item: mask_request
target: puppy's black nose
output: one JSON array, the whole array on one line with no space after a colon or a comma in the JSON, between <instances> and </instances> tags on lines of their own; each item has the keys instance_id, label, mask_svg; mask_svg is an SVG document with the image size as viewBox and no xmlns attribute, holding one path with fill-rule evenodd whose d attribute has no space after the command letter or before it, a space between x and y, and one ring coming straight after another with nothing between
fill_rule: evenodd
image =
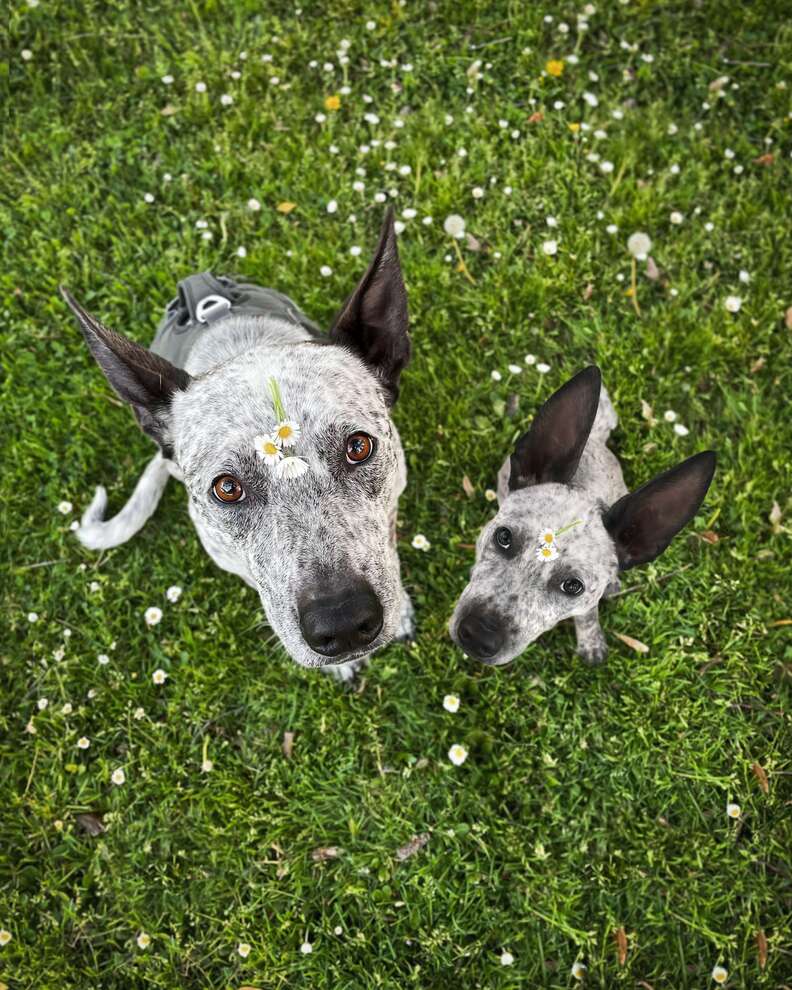
<instances>
[{"instance_id":1,"label":"puppy's black nose","mask_svg":"<svg viewBox=\"0 0 792 990\"><path fill-rule=\"evenodd\" d=\"M380 633L383 623L383 612L381 604L369 585L360 582L353 584L346 584L332 591L321 589L305 597L298 607L301 632L306 642L317 654L341 660L345 654L358 652L371 644ZM327 586L333 587L332 579Z\"/></svg>"},{"instance_id":2,"label":"puppy's black nose","mask_svg":"<svg viewBox=\"0 0 792 990\"><path fill-rule=\"evenodd\" d=\"M500 621L495 615L470 610L459 622L457 630L457 637L459 644L468 655L485 662L494 657L500 652L505 638Z\"/></svg>"}]
</instances>

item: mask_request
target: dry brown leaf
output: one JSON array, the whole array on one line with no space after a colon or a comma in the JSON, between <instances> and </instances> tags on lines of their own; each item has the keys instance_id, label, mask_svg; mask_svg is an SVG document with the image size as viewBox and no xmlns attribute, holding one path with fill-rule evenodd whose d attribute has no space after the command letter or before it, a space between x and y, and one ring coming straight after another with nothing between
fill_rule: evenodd
<instances>
[{"instance_id":1,"label":"dry brown leaf","mask_svg":"<svg viewBox=\"0 0 792 990\"><path fill-rule=\"evenodd\" d=\"M645 990L654 990L654 988L651 984L644 980L640 980L637 985Z\"/></svg>"},{"instance_id":2,"label":"dry brown leaf","mask_svg":"<svg viewBox=\"0 0 792 990\"><path fill-rule=\"evenodd\" d=\"M660 277L660 271L652 256L648 256L646 263L646 277L653 281L657 281Z\"/></svg>"},{"instance_id":3,"label":"dry brown leaf","mask_svg":"<svg viewBox=\"0 0 792 990\"><path fill-rule=\"evenodd\" d=\"M279 213L286 215L290 214L296 207L298 205L296 203L288 201L284 201L277 204L276 209Z\"/></svg>"},{"instance_id":4,"label":"dry brown leaf","mask_svg":"<svg viewBox=\"0 0 792 990\"><path fill-rule=\"evenodd\" d=\"M785 313L785 324L788 329L792 330L792 307L789 307Z\"/></svg>"},{"instance_id":5,"label":"dry brown leaf","mask_svg":"<svg viewBox=\"0 0 792 990\"><path fill-rule=\"evenodd\" d=\"M763 767L758 763L754 762L751 768L759 783L759 785L764 794L769 794L769 785L767 773Z\"/></svg>"},{"instance_id":6,"label":"dry brown leaf","mask_svg":"<svg viewBox=\"0 0 792 990\"><path fill-rule=\"evenodd\" d=\"M101 813L97 812L88 812L76 816L76 822L90 835L94 837L99 835L106 831L103 821Z\"/></svg>"},{"instance_id":7,"label":"dry brown leaf","mask_svg":"<svg viewBox=\"0 0 792 990\"><path fill-rule=\"evenodd\" d=\"M627 958L628 946L626 933L624 927L620 926L615 932L614 935L617 947L618 961L620 966L624 966Z\"/></svg>"},{"instance_id":8,"label":"dry brown leaf","mask_svg":"<svg viewBox=\"0 0 792 990\"><path fill-rule=\"evenodd\" d=\"M765 166L769 166L773 164L775 157L773 154L768 152L753 159L753 163Z\"/></svg>"},{"instance_id":9,"label":"dry brown leaf","mask_svg":"<svg viewBox=\"0 0 792 990\"><path fill-rule=\"evenodd\" d=\"M642 416L648 423L650 427L656 425L657 421L653 414L653 408L649 403L642 399L641 400L641 412Z\"/></svg>"},{"instance_id":10,"label":"dry brown leaf","mask_svg":"<svg viewBox=\"0 0 792 990\"><path fill-rule=\"evenodd\" d=\"M239 986L238 990L259 990L259 988L254 987L250 985L244 985L240 987Z\"/></svg>"},{"instance_id":11,"label":"dry brown leaf","mask_svg":"<svg viewBox=\"0 0 792 990\"><path fill-rule=\"evenodd\" d=\"M792 619L787 618L774 621L769 623L770 627L778 627L792 625Z\"/></svg>"},{"instance_id":12,"label":"dry brown leaf","mask_svg":"<svg viewBox=\"0 0 792 990\"><path fill-rule=\"evenodd\" d=\"M544 114L540 111L536 111L528 117L528 123L532 124L541 122L544 118Z\"/></svg>"},{"instance_id":13,"label":"dry brown leaf","mask_svg":"<svg viewBox=\"0 0 792 990\"><path fill-rule=\"evenodd\" d=\"M464 474L462 481L462 487L466 495L470 498L475 494L475 489L468 476Z\"/></svg>"},{"instance_id":14,"label":"dry brown leaf","mask_svg":"<svg viewBox=\"0 0 792 990\"><path fill-rule=\"evenodd\" d=\"M760 357L752 363L750 369L750 373L755 374L759 372L764 367L766 363L766 359L764 357Z\"/></svg>"},{"instance_id":15,"label":"dry brown leaf","mask_svg":"<svg viewBox=\"0 0 792 990\"><path fill-rule=\"evenodd\" d=\"M759 968L764 971L767 961L768 948L766 936L763 930L759 929L756 934L756 939L758 959Z\"/></svg>"},{"instance_id":16,"label":"dry brown leaf","mask_svg":"<svg viewBox=\"0 0 792 990\"><path fill-rule=\"evenodd\" d=\"M637 652L644 654L649 653L649 646L638 640L630 636L616 632L614 635L628 646Z\"/></svg>"},{"instance_id":17,"label":"dry brown leaf","mask_svg":"<svg viewBox=\"0 0 792 990\"><path fill-rule=\"evenodd\" d=\"M774 500L769 516L769 520L773 529L773 533L777 535L781 530L782 512L778 503Z\"/></svg>"},{"instance_id":18,"label":"dry brown leaf","mask_svg":"<svg viewBox=\"0 0 792 990\"><path fill-rule=\"evenodd\" d=\"M421 850L428 842L430 838L430 833L423 833L412 837L410 841L396 851L396 857L399 861L403 861L411 857Z\"/></svg>"},{"instance_id":19,"label":"dry brown leaf","mask_svg":"<svg viewBox=\"0 0 792 990\"><path fill-rule=\"evenodd\" d=\"M466 232L466 246L470 251L475 252L480 252L482 248L481 242L477 239L470 233Z\"/></svg>"},{"instance_id":20,"label":"dry brown leaf","mask_svg":"<svg viewBox=\"0 0 792 990\"><path fill-rule=\"evenodd\" d=\"M169 104L161 109L160 114L165 117L174 116L178 111L176 107Z\"/></svg>"},{"instance_id":21,"label":"dry brown leaf","mask_svg":"<svg viewBox=\"0 0 792 990\"><path fill-rule=\"evenodd\" d=\"M318 847L313 850L311 854L311 857L314 862L322 862L338 858L343 850L340 847L332 846L326 847Z\"/></svg>"},{"instance_id":22,"label":"dry brown leaf","mask_svg":"<svg viewBox=\"0 0 792 990\"><path fill-rule=\"evenodd\" d=\"M708 88L710 92L717 92L721 90L729 81L730 77L726 76L721 76L714 80L709 84Z\"/></svg>"},{"instance_id":23,"label":"dry brown leaf","mask_svg":"<svg viewBox=\"0 0 792 990\"><path fill-rule=\"evenodd\" d=\"M282 750L285 758L290 759L293 751L294 733L290 731L283 731Z\"/></svg>"},{"instance_id":24,"label":"dry brown leaf","mask_svg":"<svg viewBox=\"0 0 792 990\"><path fill-rule=\"evenodd\" d=\"M717 544L720 539L719 535L713 530L706 530L698 534L701 540L705 542L712 544Z\"/></svg>"}]
</instances>

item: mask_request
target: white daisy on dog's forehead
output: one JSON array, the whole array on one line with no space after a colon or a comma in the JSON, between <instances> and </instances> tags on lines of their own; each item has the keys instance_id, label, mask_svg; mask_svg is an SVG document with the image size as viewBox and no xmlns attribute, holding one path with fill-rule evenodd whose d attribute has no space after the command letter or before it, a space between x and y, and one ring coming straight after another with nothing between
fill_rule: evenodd
<instances>
[{"instance_id":1,"label":"white daisy on dog's forehead","mask_svg":"<svg viewBox=\"0 0 792 990\"><path fill-rule=\"evenodd\" d=\"M282 420L276 426L273 435L283 448L295 446L301 435L301 430L298 424L291 420Z\"/></svg>"},{"instance_id":2,"label":"white daisy on dog's forehead","mask_svg":"<svg viewBox=\"0 0 792 990\"><path fill-rule=\"evenodd\" d=\"M468 751L462 744L453 744L448 751L448 759L456 766L460 766L464 763L468 756Z\"/></svg>"},{"instance_id":3,"label":"white daisy on dog's forehead","mask_svg":"<svg viewBox=\"0 0 792 990\"><path fill-rule=\"evenodd\" d=\"M554 545L548 545L543 543L536 547L535 554L537 559L543 562L548 562L557 558L558 554L558 548Z\"/></svg>"},{"instance_id":4,"label":"white daisy on dog's forehead","mask_svg":"<svg viewBox=\"0 0 792 990\"><path fill-rule=\"evenodd\" d=\"M266 465L273 466L277 464L283 457L281 446L276 437L269 435L259 435L254 438L254 448L259 458L263 460Z\"/></svg>"},{"instance_id":5,"label":"white daisy on dog's forehead","mask_svg":"<svg viewBox=\"0 0 792 990\"><path fill-rule=\"evenodd\" d=\"M544 527L540 534L540 545L552 546L555 544L556 534L552 528Z\"/></svg>"},{"instance_id":6,"label":"white daisy on dog's forehead","mask_svg":"<svg viewBox=\"0 0 792 990\"><path fill-rule=\"evenodd\" d=\"M302 458L297 456L290 456L282 459L277 465L276 470L276 476L280 479L288 480L300 477L309 470L308 462Z\"/></svg>"}]
</instances>

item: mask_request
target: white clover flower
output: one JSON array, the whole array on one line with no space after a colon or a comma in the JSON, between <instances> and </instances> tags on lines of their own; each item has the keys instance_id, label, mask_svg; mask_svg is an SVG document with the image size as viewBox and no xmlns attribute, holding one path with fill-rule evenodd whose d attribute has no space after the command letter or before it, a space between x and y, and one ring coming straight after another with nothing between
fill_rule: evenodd
<instances>
[{"instance_id":1,"label":"white clover flower","mask_svg":"<svg viewBox=\"0 0 792 990\"><path fill-rule=\"evenodd\" d=\"M145 931L141 931L137 937L136 940L138 947L143 950L147 949L151 943L151 938Z\"/></svg>"},{"instance_id":2,"label":"white clover flower","mask_svg":"<svg viewBox=\"0 0 792 990\"><path fill-rule=\"evenodd\" d=\"M301 435L301 430L299 426L296 422L289 420L283 420L276 425L274 433L274 437L281 447L285 448L295 446Z\"/></svg>"},{"instance_id":3,"label":"white clover flower","mask_svg":"<svg viewBox=\"0 0 792 990\"><path fill-rule=\"evenodd\" d=\"M676 435L683 437L689 435L689 429L681 423L675 423L673 428Z\"/></svg>"},{"instance_id":4,"label":"white clover flower","mask_svg":"<svg viewBox=\"0 0 792 990\"><path fill-rule=\"evenodd\" d=\"M236 251L236 255L240 258L245 258L247 255L247 249L243 246L239 246Z\"/></svg>"},{"instance_id":5,"label":"white clover flower","mask_svg":"<svg viewBox=\"0 0 792 990\"><path fill-rule=\"evenodd\" d=\"M614 170L614 164L607 160L600 162L600 168L601 172L605 174L611 174Z\"/></svg>"},{"instance_id":6,"label":"white clover flower","mask_svg":"<svg viewBox=\"0 0 792 990\"><path fill-rule=\"evenodd\" d=\"M237 945L237 951L240 957L244 959L248 957L251 951L251 947L249 943L242 942Z\"/></svg>"},{"instance_id":7,"label":"white clover flower","mask_svg":"<svg viewBox=\"0 0 792 990\"><path fill-rule=\"evenodd\" d=\"M535 355L531 354L527 354L524 358L524 363L530 366L536 364L537 359Z\"/></svg>"},{"instance_id":8,"label":"white clover flower","mask_svg":"<svg viewBox=\"0 0 792 990\"><path fill-rule=\"evenodd\" d=\"M144 200L147 204L151 204L156 200L153 194L149 192L144 194Z\"/></svg>"},{"instance_id":9,"label":"white clover flower","mask_svg":"<svg viewBox=\"0 0 792 990\"><path fill-rule=\"evenodd\" d=\"M587 968L585 964L577 960L572 966L571 973L573 977L579 980L583 980L586 974Z\"/></svg>"},{"instance_id":10,"label":"white clover flower","mask_svg":"<svg viewBox=\"0 0 792 990\"><path fill-rule=\"evenodd\" d=\"M229 106L233 104L234 100L232 94L221 94L220 101L223 106Z\"/></svg>"},{"instance_id":11,"label":"white clover flower","mask_svg":"<svg viewBox=\"0 0 792 990\"><path fill-rule=\"evenodd\" d=\"M126 779L124 770L120 768L116 768L111 775L111 780L114 785L119 786L124 784Z\"/></svg>"},{"instance_id":12,"label":"white clover flower","mask_svg":"<svg viewBox=\"0 0 792 990\"><path fill-rule=\"evenodd\" d=\"M321 276L325 278L332 276L332 268L327 265L322 265L319 271Z\"/></svg>"},{"instance_id":13,"label":"white clover flower","mask_svg":"<svg viewBox=\"0 0 792 990\"><path fill-rule=\"evenodd\" d=\"M67 702L62 706L61 713L64 715L70 715L73 711L73 707L71 703Z\"/></svg>"},{"instance_id":14,"label":"white clover flower","mask_svg":"<svg viewBox=\"0 0 792 990\"><path fill-rule=\"evenodd\" d=\"M27 615L28 622L32 624L37 622L39 619L38 613L34 612L29 612Z\"/></svg>"},{"instance_id":15,"label":"white clover flower","mask_svg":"<svg viewBox=\"0 0 792 990\"><path fill-rule=\"evenodd\" d=\"M543 253L547 256L556 256L558 249L558 244L556 240L548 240L543 243L542 247Z\"/></svg>"},{"instance_id":16,"label":"white clover flower","mask_svg":"<svg viewBox=\"0 0 792 990\"><path fill-rule=\"evenodd\" d=\"M535 551L535 555L537 559L543 562L548 562L554 559L558 556L558 550L555 544L551 545L541 544L536 547Z\"/></svg>"},{"instance_id":17,"label":"white clover flower","mask_svg":"<svg viewBox=\"0 0 792 990\"><path fill-rule=\"evenodd\" d=\"M741 309L742 303L742 299L737 296L731 295L726 298L724 304L727 311L731 313L737 313Z\"/></svg>"},{"instance_id":18,"label":"white clover flower","mask_svg":"<svg viewBox=\"0 0 792 990\"><path fill-rule=\"evenodd\" d=\"M46 697L38 698L37 704L38 710L41 711L45 710L48 706L49 702Z\"/></svg>"},{"instance_id":19,"label":"white clover flower","mask_svg":"<svg viewBox=\"0 0 792 990\"><path fill-rule=\"evenodd\" d=\"M326 208L327 213L332 214L336 213L338 208L337 200L333 199L327 203Z\"/></svg>"},{"instance_id":20,"label":"white clover flower","mask_svg":"<svg viewBox=\"0 0 792 990\"><path fill-rule=\"evenodd\" d=\"M491 502L497 500L497 493L492 489L485 489L484 496L486 500Z\"/></svg>"},{"instance_id":21,"label":"white clover flower","mask_svg":"<svg viewBox=\"0 0 792 990\"><path fill-rule=\"evenodd\" d=\"M268 466L275 466L283 457L283 455L279 441L276 437L269 435L259 435L254 438L253 445L257 455Z\"/></svg>"},{"instance_id":22,"label":"white clover flower","mask_svg":"<svg viewBox=\"0 0 792 990\"><path fill-rule=\"evenodd\" d=\"M156 669L152 676L152 680L155 685L160 685L164 684L168 676L166 672L160 668Z\"/></svg>"},{"instance_id":23,"label":"white clover flower","mask_svg":"<svg viewBox=\"0 0 792 990\"><path fill-rule=\"evenodd\" d=\"M514 956L508 950L503 950L500 959L500 964L503 966L511 966L514 962Z\"/></svg>"},{"instance_id":24,"label":"white clover flower","mask_svg":"<svg viewBox=\"0 0 792 990\"><path fill-rule=\"evenodd\" d=\"M334 927L334 933L337 937L343 934L343 928L339 925L338 925Z\"/></svg>"},{"instance_id":25,"label":"white clover flower","mask_svg":"<svg viewBox=\"0 0 792 990\"><path fill-rule=\"evenodd\" d=\"M169 602L174 603L178 602L182 595L182 588L177 585L169 586L166 592L166 597Z\"/></svg>"},{"instance_id":26,"label":"white clover flower","mask_svg":"<svg viewBox=\"0 0 792 990\"><path fill-rule=\"evenodd\" d=\"M728 978L728 972L722 965L716 965L713 969L711 975L713 980L720 985L724 984Z\"/></svg>"},{"instance_id":27,"label":"white clover flower","mask_svg":"<svg viewBox=\"0 0 792 990\"><path fill-rule=\"evenodd\" d=\"M606 226L606 232L611 236L615 235L618 231L618 225L611 223Z\"/></svg>"},{"instance_id":28,"label":"white clover flower","mask_svg":"<svg viewBox=\"0 0 792 990\"><path fill-rule=\"evenodd\" d=\"M4 929L0 929L0 947L4 947L12 941L12 935L8 930Z\"/></svg>"},{"instance_id":29,"label":"white clover flower","mask_svg":"<svg viewBox=\"0 0 792 990\"><path fill-rule=\"evenodd\" d=\"M252 197L247 201L247 208L255 213L261 209L261 204L256 198Z\"/></svg>"},{"instance_id":30,"label":"white clover flower","mask_svg":"<svg viewBox=\"0 0 792 990\"><path fill-rule=\"evenodd\" d=\"M106 665L110 663L110 658L108 654L104 653L97 655L97 660L100 665Z\"/></svg>"},{"instance_id":31,"label":"white clover flower","mask_svg":"<svg viewBox=\"0 0 792 990\"><path fill-rule=\"evenodd\" d=\"M362 252L361 246L356 245L352 245L349 250L350 255L354 257L358 257Z\"/></svg>"},{"instance_id":32,"label":"white clover flower","mask_svg":"<svg viewBox=\"0 0 792 990\"><path fill-rule=\"evenodd\" d=\"M73 506L71 502L67 500L64 500L58 503L57 508L58 512L63 515L67 515L72 512Z\"/></svg>"},{"instance_id":33,"label":"white clover flower","mask_svg":"<svg viewBox=\"0 0 792 990\"><path fill-rule=\"evenodd\" d=\"M738 819L741 814L741 808L739 804L735 803L729 802L726 807L727 816L733 819Z\"/></svg>"},{"instance_id":34,"label":"white clover flower","mask_svg":"<svg viewBox=\"0 0 792 990\"><path fill-rule=\"evenodd\" d=\"M448 751L448 759L456 766L460 766L464 763L468 756L468 751L462 744L453 744Z\"/></svg>"},{"instance_id":35,"label":"white clover flower","mask_svg":"<svg viewBox=\"0 0 792 990\"><path fill-rule=\"evenodd\" d=\"M743 284L748 284L750 281L750 275L748 271L744 270L740 270L739 275L739 281Z\"/></svg>"},{"instance_id":36,"label":"white clover flower","mask_svg":"<svg viewBox=\"0 0 792 990\"><path fill-rule=\"evenodd\" d=\"M405 228L405 223L399 219L394 222L394 231L397 235L402 233Z\"/></svg>"},{"instance_id":37,"label":"white clover flower","mask_svg":"<svg viewBox=\"0 0 792 990\"><path fill-rule=\"evenodd\" d=\"M200 81L195 84L195 91L199 93L205 93L207 89L206 83Z\"/></svg>"},{"instance_id":38,"label":"white clover flower","mask_svg":"<svg viewBox=\"0 0 792 990\"><path fill-rule=\"evenodd\" d=\"M444 231L450 236L459 239L463 238L465 234L465 222L463 218L456 214L451 214L444 220Z\"/></svg>"},{"instance_id":39,"label":"white clover flower","mask_svg":"<svg viewBox=\"0 0 792 990\"><path fill-rule=\"evenodd\" d=\"M547 374L550 370L550 365L543 362L541 362L536 365L536 370L541 374Z\"/></svg>"},{"instance_id":40,"label":"white clover flower","mask_svg":"<svg viewBox=\"0 0 792 990\"><path fill-rule=\"evenodd\" d=\"M484 194L484 188L476 186L472 190L472 195L474 199L479 199L483 198Z\"/></svg>"},{"instance_id":41,"label":"white clover flower","mask_svg":"<svg viewBox=\"0 0 792 990\"><path fill-rule=\"evenodd\" d=\"M588 92L583 92L583 98L587 105L593 108L599 106L599 101L595 94Z\"/></svg>"},{"instance_id":42,"label":"white clover flower","mask_svg":"<svg viewBox=\"0 0 792 990\"><path fill-rule=\"evenodd\" d=\"M21 57L23 61L30 61L33 57L33 52L29 49L23 49L21 52Z\"/></svg>"},{"instance_id":43,"label":"white clover flower","mask_svg":"<svg viewBox=\"0 0 792 990\"><path fill-rule=\"evenodd\" d=\"M161 621L163 614L161 609L155 606L151 606L145 610L144 617L146 623L150 628L156 625Z\"/></svg>"},{"instance_id":44,"label":"white clover flower","mask_svg":"<svg viewBox=\"0 0 792 990\"><path fill-rule=\"evenodd\" d=\"M666 422L672 423L677 420L677 413L670 409L664 412L663 417Z\"/></svg>"},{"instance_id":45,"label":"white clover flower","mask_svg":"<svg viewBox=\"0 0 792 990\"><path fill-rule=\"evenodd\" d=\"M450 713L455 713L459 710L460 704L460 697L454 694L446 694L443 699L443 708Z\"/></svg>"},{"instance_id":46,"label":"white clover flower","mask_svg":"<svg viewBox=\"0 0 792 990\"><path fill-rule=\"evenodd\" d=\"M509 364L508 369L511 374L521 374L523 369L520 365L514 364Z\"/></svg>"},{"instance_id":47,"label":"white clover flower","mask_svg":"<svg viewBox=\"0 0 792 990\"><path fill-rule=\"evenodd\" d=\"M201 768L202 772L207 773L212 771L214 767L213 761L207 758L202 761Z\"/></svg>"},{"instance_id":48,"label":"white clover flower","mask_svg":"<svg viewBox=\"0 0 792 990\"><path fill-rule=\"evenodd\" d=\"M675 225L679 225L683 223L684 219L684 215L678 211L672 211L669 218L671 223Z\"/></svg>"},{"instance_id":49,"label":"white clover flower","mask_svg":"<svg viewBox=\"0 0 792 990\"><path fill-rule=\"evenodd\" d=\"M276 470L276 477L285 480L289 480L297 478L306 473L309 469L309 465L307 461L300 457L292 455L284 458L278 464Z\"/></svg>"},{"instance_id":50,"label":"white clover flower","mask_svg":"<svg viewBox=\"0 0 792 990\"><path fill-rule=\"evenodd\" d=\"M77 747L83 750L88 749L90 745L90 741L87 737L83 736L78 739L77 743Z\"/></svg>"},{"instance_id":51,"label":"white clover flower","mask_svg":"<svg viewBox=\"0 0 792 990\"><path fill-rule=\"evenodd\" d=\"M636 232L630 236L627 242L627 247L630 254L638 260L645 260L651 250L652 242L650 238L646 233L640 232Z\"/></svg>"},{"instance_id":52,"label":"white clover flower","mask_svg":"<svg viewBox=\"0 0 792 990\"><path fill-rule=\"evenodd\" d=\"M491 373L492 380L498 382L502 380L502 375L500 371L494 368Z\"/></svg>"},{"instance_id":53,"label":"white clover flower","mask_svg":"<svg viewBox=\"0 0 792 990\"><path fill-rule=\"evenodd\" d=\"M558 225L557 219L553 216L547 216L545 221L547 226L555 229Z\"/></svg>"},{"instance_id":54,"label":"white clover flower","mask_svg":"<svg viewBox=\"0 0 792 990\"><path fill-rule=\"evenodd\" d=\"M430 549L431 545L430 541L423 534L419 533L413 537L411 544L413 548L418 550L427 551Z\"/></svg>"},{"instance_id":55,"label":"white clover flower","mask_svg":"<svg viewBox=\"0 0 792 990\"><path fill-rule=\"evenodd\" d=\"M311 954L313 950L313 946L310 942L306 940L301 944L300 948L300 952L305 955Z\"/></svg>"},{"instance_id":56,"label":"white clover flower","mask_svg":"<svg viewBox=\"0 0 792 990\"><path fill-rule=\"evenodd\" d=\"M133 713L133 717L138 721L142 720L145 716L145 710L141 707L137 707Z\"/></svg>"}]
</instances>

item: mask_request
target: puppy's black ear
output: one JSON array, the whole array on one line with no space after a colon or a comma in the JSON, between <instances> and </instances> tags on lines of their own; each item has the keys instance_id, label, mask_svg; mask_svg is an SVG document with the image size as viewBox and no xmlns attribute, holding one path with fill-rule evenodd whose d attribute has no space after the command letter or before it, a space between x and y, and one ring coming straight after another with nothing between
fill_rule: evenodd
<instances>
[{"instance_id":1,"label":"puppy's black ear","mask_svg":"<svg viewBox=\"0 0 792 990\"><path fill-rule=\"evenodd\" d=\"M166 457L171 452L168 425L168 410L172 396L176 391L186 389L192 380L189 374L161 357L106 327L80 306L66 289L61 286L61 294L77 318L82 333L93 355L112 387L122 399L129 403L143 431L158 443Z\"/></svg>"},{"instance_id":2,"label":"puppy's black ear","mask_svg":"<svg viewBox=\"0 0 792 990\"><path fill-rule=\"evenodd\" d=\"M695 455L643 485L634 492L624 496L605 513L603 521L614 540L618 556L620 569L624 570L651 561L665 550L673 538L695 515L707 492L715 470L716 456L711 450Z\"/></svg>"},{"instance_id":3,"label":"puppy's black ear","mask_svg":"<svg viewBox=\"0 0 792 990\"><path fill-rule=\"evenodd\" d=\"M552 395L539 410L528 432L519 439L511 458L509 486L512 491L533 485L549 482L566 483L573 477L589 436L597 412L601 387L601 375L598 367L590 366L579 373Z\"/></svg>"},{"instance_id":4,"label":"puppy's black ear","mask_svg":"<svg viewBox=\"0 0 792 990\"><path fill-rule=\"evenodd\" d=\"M394 404L398 396L400 373L409 361L411 345L408 330L407 298L399 261L392 207L386 214L377 248L367 271L338 314L330 331L331 340L352 350L375 372L387 390L390 404Z\"/></svg>"}]
</instances>

